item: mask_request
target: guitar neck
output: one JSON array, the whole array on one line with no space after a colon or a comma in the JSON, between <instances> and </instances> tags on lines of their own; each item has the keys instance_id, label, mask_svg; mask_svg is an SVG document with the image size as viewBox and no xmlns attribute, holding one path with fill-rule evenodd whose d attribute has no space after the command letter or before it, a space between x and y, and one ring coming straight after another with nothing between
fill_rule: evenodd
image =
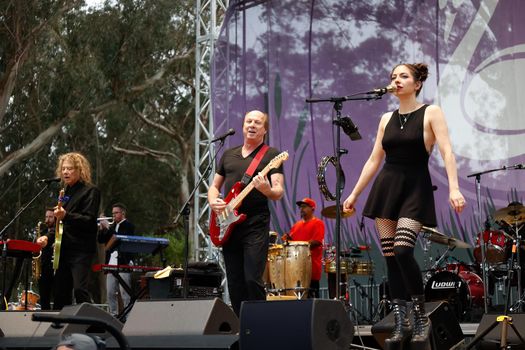
<instances>
[{"instance_id":1,"label":"guitar neck","mask_svg":"<svg viewBox=\"0 0 525 350\"><path fill-rule=\"evenodd\" d=\"M230 203L231 208L236 209L241 203L246 196L252 191L254 187L253 182L250 182ZM259 173L263 176L266 176L267 174L271 169L271 164L269 164Z\"/></svg>"},{"instance_id":2,"label":"guitar neck","mask_svg":"<svg viewBox=\"0 0 525 350\"><path fill-rule=\"evenodd\" d=\"M63 202L63 200L65 193L64 189L61 189L59 193L59 199L57 204L57 208L62 208ZM56 236L60 229L61 220L56 220L55 229L55 236Z\"/></svg>"}]
</instances>

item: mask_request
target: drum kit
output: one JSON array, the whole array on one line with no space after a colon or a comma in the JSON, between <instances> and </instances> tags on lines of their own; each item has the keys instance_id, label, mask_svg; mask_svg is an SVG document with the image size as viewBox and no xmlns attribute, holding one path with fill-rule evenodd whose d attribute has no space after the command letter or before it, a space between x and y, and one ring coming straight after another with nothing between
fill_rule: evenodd
<instances>
[{"instance_id":1,"label":"drum kit","mask_svg":"<svg viewBox=\"0 0 525 350\"><path fill-rule=\"evenodd\" d=\"M509 311L519 310L524 303L525 294L519 295L522 291L521 286L521 270L519 253L520 249L517 249L522 241L519 232L525 221L525 207L518 203L512 203L507 207L497 210L494 215L495 222L499 225L501 229L491 229L487 219L486 229L478 234L475 248L461 240L447 236L434 229L426 227L422 228L423 237L432 242L447 246L447 250L437 259L431 268L425 271L425 296L427 301L447 301L455 311L456 315L460 321L467 321L478 315L482 314L487 293L487 303L491 303L490 294L486 288L487 284L494 284L504 280L506 301L510 295L510 288L512 281L517 282L518 298ZM445 262L449 252L455 248L466 249L474 248L474 264L469 264L459 261ZM482 278L483 265L488 272L486 280ZM482 258L482 249L484 249L485 262ZM423 249L428 253L428 247ZM480 243L484 241L484 248ZM503 308L507 309L507 303Z\"/></svg>"},{"instance_id":2,"label":"drum kit","mask_svg":"<svg viewBox=\"0 0 525 350\"><path fill-rule=\"evenodd\" d=\"M10 302L8 305L8 310L14 310L18 311L23 310L29 310L33 311L42 309L38 303L40 297L37 293L32 290L32 283L31 281L29 290L23 290L18 292L18 302Z\"/></svg>"}]
</instances>

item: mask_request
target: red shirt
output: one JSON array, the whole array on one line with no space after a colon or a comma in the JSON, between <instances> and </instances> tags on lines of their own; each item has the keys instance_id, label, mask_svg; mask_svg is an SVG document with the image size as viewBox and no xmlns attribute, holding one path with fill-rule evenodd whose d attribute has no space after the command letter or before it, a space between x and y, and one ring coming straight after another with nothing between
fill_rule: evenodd
<instances>
[{"instance_id":1,"label":"red shirt","mask_svg":"<svg viewBox=\"0 0 525 350\"><path fill-rule=\"evenodd\" d=\"M320 280L322 268L322 259L323 249L322 245L324 238L325 227L323 221L315 217L312 218L312 219L306 222L302 220L297 221L290 230L290 236L295 241L308 241L313 240L321 242L321 245L311 250L312 270L312 280Z\"/></svg>"}]
</instances>

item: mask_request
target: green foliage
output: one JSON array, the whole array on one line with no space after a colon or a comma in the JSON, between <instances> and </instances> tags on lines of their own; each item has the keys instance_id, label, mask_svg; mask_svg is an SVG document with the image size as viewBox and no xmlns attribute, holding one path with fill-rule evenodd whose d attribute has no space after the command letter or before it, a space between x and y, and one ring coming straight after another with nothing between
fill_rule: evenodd
<instances>
[{"instance_id":1,"label":"green foliage","mask_svg":"<svg viewBox=\"0 0 525 350\"><path fill-rule=\"evenodd\" d=\"M79 151L86 155L92 164L94 181L102 193L101 212L109 215L112 203L123 202L128 206L128 218L135 224L139 235L154 235L172 222L192 180L191 166L194 109L193 96L194 57L192 53L195 39L193 11L194 3L190 0L179 1L165 0L134 1L130 0L107 1L103 8L91 9L82 6L82 1L66 0L8 1L1 15L5 22L0 31L0 84L4 84L12 62L17 59L20 64L12 92L8 97L9 103L0 115L0 166L17 151L23 149L54 123L62 123L60 131L26 157L17 159L0 178L0 227L4 226L39 189L35 184L36 179L53 176L58 156L64 152ZM50 187L20 217L8 230L9 237L30 239L36 222L43 219L44 207L55 203L59 187ZM162 233L170 237L169 264L181 261L181 235L176 229L173 234ZM26 56L20 59L21 48L25 48ZM0 85L0 93L6 93L5 85Z\"/></svg>"}]
</instances>

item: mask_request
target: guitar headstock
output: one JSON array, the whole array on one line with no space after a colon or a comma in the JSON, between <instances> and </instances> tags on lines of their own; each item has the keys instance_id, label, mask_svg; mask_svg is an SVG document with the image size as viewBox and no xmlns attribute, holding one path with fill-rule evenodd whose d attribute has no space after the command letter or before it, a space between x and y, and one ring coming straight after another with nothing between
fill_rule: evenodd
<instances>
[{"instance_id":1,"label":"guitar headstock","mask_svg":"<svg viewBox=\"0 0 525 350\"><path fill-rule=\"evenodd\" d=\"M279 167L283 162L287 160L289 156L288 152L284 151L285 152L282 152L271 160L268 165L269 167L274 169Z\"/></svg>"}]
</instances>

